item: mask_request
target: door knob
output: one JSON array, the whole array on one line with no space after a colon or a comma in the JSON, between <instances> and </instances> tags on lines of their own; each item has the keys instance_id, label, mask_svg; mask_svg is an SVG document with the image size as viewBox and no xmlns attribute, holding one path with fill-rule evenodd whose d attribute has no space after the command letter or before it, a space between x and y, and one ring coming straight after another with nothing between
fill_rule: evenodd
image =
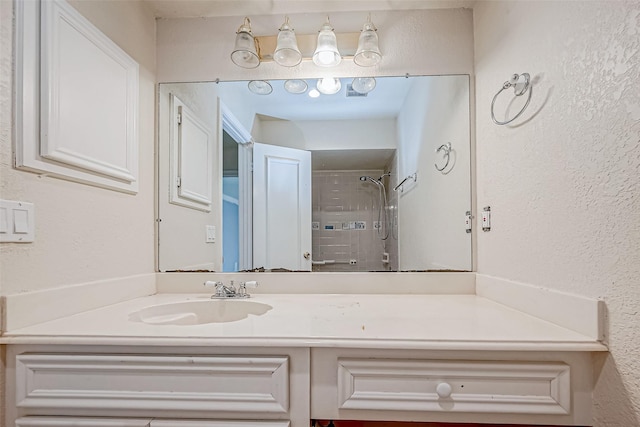
<instances>
[{"instance_id":1,"label":"door knob","mask_svg":"<svg viewBox=\"0 0 640 427\"><path fill-rule=\"evenodd\" d=\"M311 256L309 252L305 252L303 255L303 257L307 260L309 260Z\"/></svg>"}]
</instances>

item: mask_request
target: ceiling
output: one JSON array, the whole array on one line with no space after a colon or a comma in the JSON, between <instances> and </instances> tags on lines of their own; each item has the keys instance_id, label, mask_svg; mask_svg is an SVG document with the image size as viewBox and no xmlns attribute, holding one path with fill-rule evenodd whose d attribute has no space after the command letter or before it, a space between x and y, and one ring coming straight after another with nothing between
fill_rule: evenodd
<instances>
[{"instance_id":1,"label":"ceiling","mask_svg":"<svg viewBox=\"0 0 640 427\"><path fill-rule=\"evenodd\" d=\"M157 18L212 17L250 15L273 15L303 13L316 13L362 11L404 10L472 7L476 0L354 0L350 1L338 0L143 0L150 6Z\"/></svg>"}]
</instances>

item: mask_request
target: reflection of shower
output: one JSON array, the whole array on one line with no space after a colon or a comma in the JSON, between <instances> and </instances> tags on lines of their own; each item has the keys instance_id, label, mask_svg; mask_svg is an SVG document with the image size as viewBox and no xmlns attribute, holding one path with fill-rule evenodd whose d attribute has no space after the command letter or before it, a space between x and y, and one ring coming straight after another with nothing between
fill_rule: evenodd
<instances>
[{"instance_id":1,"label":"reflection of shower","mask_svg":"<svg viewBox=\"0 0 640 427\"><path fill-rule=\"evenodd\" d=\"M379 226L376 233L381 240L386 240L389 236L389 230L387 210L388 210L387 203L386 190L382 179L386 176L390 176L392 172L388 172L381 175L377 180L369 176L360 176L360 180L365 182L368 181L377 185L379 192L378 215L378 222Z\"/></svg>"}]
</instances>

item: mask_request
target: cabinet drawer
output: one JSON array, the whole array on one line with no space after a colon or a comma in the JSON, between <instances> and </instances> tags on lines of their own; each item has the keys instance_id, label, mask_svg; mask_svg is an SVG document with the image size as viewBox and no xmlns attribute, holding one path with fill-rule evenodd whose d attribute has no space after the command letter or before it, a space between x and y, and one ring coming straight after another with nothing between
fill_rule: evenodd
<instances>
[{"instance_id":1,"label":"cabinet drawer","mask_svg":"<svg viewBox=\"0 0 640 427\"><path fill-rule=\"evenodd\" d=\"M30 410L65 409L98 410L102 413L122 411L177 411L181 413L195 412L286 413L289 409L289 362L287 356L155 356L113 355L51 354L22 354L17 356L16 367L16 406Z\"/></svg>"},{"instance_id":2,"label":"cabinet drawer","mask_svg":"<svg viewBox=\"0 0 640 427\"><path fill-rule=\"evenodd\" d=\"M16 420L16 427L127 427L290 427L290 421L249 421L239 420L235 421L225 420L201 420L197 421L187 420L162 420L140 419L98 418L72 417L24 417Z\"/></svg>"},{"instance_id":3,"label":"cabinet drawer","mask_svg":"<svg viewBox=\"0 0 640 427\"><path fill-rule=\"evenodd\" d=\"M61 417L24 417L19 419L15 423L16 427L149 427L151 419L127 419L105 418Z\"/></svg>"},{"instance_id":4,"label":"cabinet drawer","mask_svg":"<svg viewBox=\"0 0 640 427\"><path fill-rule=\"evenodd\" d=\"M460 412L479 412L545 414L568 414L570 410L570 366L562 363L422 360L392 359L356 359L338 358L338 404L341 409Z\"/></svg>"}]
</instances>

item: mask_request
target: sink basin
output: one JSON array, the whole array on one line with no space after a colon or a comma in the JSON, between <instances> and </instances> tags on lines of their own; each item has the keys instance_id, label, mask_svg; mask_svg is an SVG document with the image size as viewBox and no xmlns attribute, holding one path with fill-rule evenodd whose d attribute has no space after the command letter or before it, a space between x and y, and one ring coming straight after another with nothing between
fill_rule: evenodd
<instances>
[{"instance_id":1,"label":"sink basin","mask_svg":"<svg viewBox=\"0 0 640 427\"><path fill-rule=\"evenodd\" d=\"M254 301L230 300L187 301L149 306L130 314L129 320L158 325L194 325L214 323L222 323L238 321L246 318L250 315L258 316L264 314L273 308L270 305Z\"/></svg>"}]
</instances>

